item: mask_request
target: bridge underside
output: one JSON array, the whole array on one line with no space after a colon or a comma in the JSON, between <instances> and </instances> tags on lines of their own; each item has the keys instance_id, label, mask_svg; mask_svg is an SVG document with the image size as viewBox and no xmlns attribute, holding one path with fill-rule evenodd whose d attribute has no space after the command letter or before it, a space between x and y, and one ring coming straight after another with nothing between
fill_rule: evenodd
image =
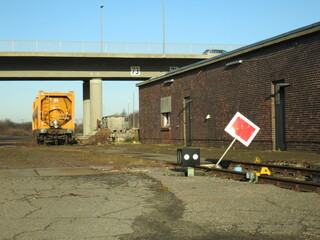
<instances>
[{"instance_id":1,"label":"bridge underside","mask_svg":"<svg viewBox=\"0 0 320 240\"><path fill-rule=\"evenodd\" d=\"M2 52L0 55L0 81L11 81L16 80L20 81L27 80L79 80L83 81L83 117L84 135L91 135L97 128L97 120L101 120L102 116L102 80L129 80L134 81L141 80L145 80L165 73L176 68L182 67L210 57L206 55L168 55L164 58L161 54L137 54L75 53L40 53Z\"/></svg>"}]
</instances>

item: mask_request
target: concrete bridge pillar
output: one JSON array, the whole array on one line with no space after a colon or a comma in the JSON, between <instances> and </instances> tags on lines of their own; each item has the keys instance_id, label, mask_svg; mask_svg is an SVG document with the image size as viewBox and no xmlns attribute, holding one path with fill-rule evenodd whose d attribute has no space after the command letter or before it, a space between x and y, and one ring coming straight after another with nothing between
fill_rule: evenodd
<instances>
[{"instance_id":1,"label":"concrete bridge pillar","mask_svg":"<svg viewBox=\"0 0 320 240\"><path fill-rule=\"evenodd\" d=\"M90 135L90 97L90 84L88 80L84 81L83 82L83 135L86 136Z\"/></svg>"},{"instance_id":2,"label":"concrete bridge pillar","mask_svg":"<svg viewBox=\"0 0 320 240\"><path fill-rule=\"evenodd\" d=\"M90 80L90 130L92 135L96 129L97 131L98 126L97 123L98 119L100 122L102 119L102 79L100 78L94 78Z\"/></svg>"},{"instance_id":3,"label":"concrete bridge pillar","mask_svg":"<svg viewBox=\"0 0 320 240\"><path fill-rule=\"evenodd\" d=\"M94 131L98 128L97 124L97 120L101 120L102 118L102 79L100 78L94 78L94 79L83 81L83 134L86 136L94 134Z\"/></svg>"}]
</instances>

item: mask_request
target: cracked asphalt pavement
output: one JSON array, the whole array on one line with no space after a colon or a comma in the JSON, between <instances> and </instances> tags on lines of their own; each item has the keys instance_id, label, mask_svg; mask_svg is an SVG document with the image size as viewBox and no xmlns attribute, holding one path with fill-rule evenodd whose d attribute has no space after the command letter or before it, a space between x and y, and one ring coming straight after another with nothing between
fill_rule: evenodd
<instances>
[{"instance_id":1,"label":"cracked asphalt pavement","mask_svg":"<svg viewBox=\"0 0 320 240\"><path fill-rule=\"evenodd\" d=\"M315 193L300 193L275 187L271 185L252 184L206 176L185 177L176 169L171 169L163 167L153 167L126 171L111 172L101 175L82 176L28 177L2 178L0 182L1 189L0 202L0 239L102 239L118 239L122 240L141 239L237 239L320 239L320 196Z\"/></svg>"}]
</instances>

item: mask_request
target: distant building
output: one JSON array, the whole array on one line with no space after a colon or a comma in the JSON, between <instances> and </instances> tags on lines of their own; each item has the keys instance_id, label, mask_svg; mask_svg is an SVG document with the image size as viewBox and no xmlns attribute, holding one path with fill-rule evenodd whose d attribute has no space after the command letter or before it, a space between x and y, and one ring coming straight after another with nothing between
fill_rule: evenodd
<instances>
[{"instance_id":1,"label":"distant building","mask_svg":"<svg viewBox=\"0 0 320 240\"><path fill-rule=\"evenodd\" d=\"M319 151L320 145L320 22L262 41L189 65L137 84L139 88L140 139L141 143L161 143L192 146L206 146L225 147L229 145L233 138L223 130L234 115L238 111L247 117L261 129L249 147L258 149ZM240 143L235 147L243 147Z\"/></svg>"},{"instance_id":2,"label":"distant building","mask_svg":"<svg viewBox=\"0 0 320 240\"><path fill-rule=\"evenodd\" d=\"M106 116L102 118L102 127L110 129L111 132L122 132L126 131L128 124L129 123L125 122L125 118L124 116L116 115L112 115L110 116Z\"/></svg>"}]
</instances>

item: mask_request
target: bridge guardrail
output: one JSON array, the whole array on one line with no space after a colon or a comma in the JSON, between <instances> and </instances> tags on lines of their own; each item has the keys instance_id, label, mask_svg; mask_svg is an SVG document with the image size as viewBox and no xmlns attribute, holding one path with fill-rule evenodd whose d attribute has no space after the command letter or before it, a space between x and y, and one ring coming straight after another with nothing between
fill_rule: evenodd
<instances>
[{"instance_id":1,"label":"bridge guardrail","mask_svg":"<svg viewBox=\"0 0 320 240\"><path fill-rule=\"evenodd\" d=\"M165 46L161 43L126 42L102 42L74 41L48 41L26 40L0 40L0 52L58 52L81 53L117 53L140 54L163 54L165 48L165 54L202 54L207 49L221 49L229 51L245 46L238 44L199 44L177 43L166 43Z\"/></svg>"}]
</instances>

